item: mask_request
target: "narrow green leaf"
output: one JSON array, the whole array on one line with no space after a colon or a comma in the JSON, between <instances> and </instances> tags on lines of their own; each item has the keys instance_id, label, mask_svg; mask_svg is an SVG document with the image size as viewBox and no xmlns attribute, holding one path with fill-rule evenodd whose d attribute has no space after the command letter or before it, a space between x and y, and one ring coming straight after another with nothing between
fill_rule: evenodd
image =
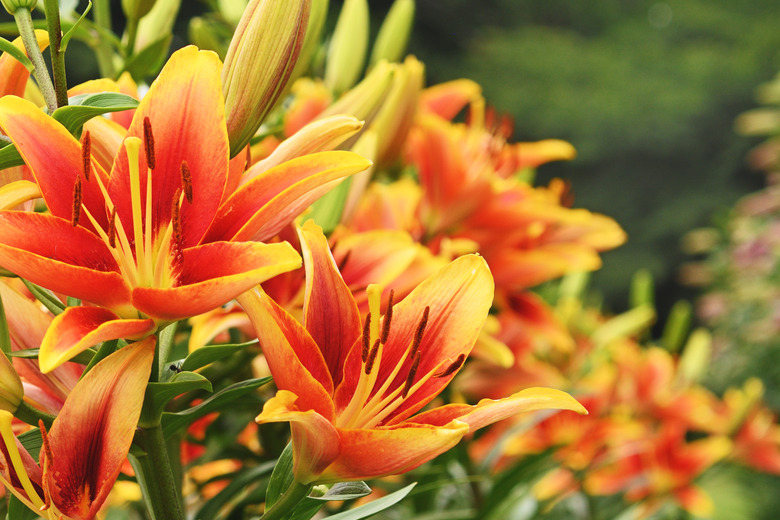
<instances>
[{"instance_id":1,"label":"narrow green leaf","mask_svg":"<svg viewBox=\"0 0 780 520\"><path fill-rule=\"evenodd\" d=\"M98 362L106 357L112 353L117 349L118 340L108 340L110 341L105 341L101 344L96 353L89 362L81 376L82 377L90 371Z\"/></svg>"},{"instance_id":2,"label":"narrow green leaf","mask_svg":"<svg viewBox=\"0 0 780 520\"><path fill-rule=\"evenodd\" d=\"M0 37L0 51L6 52L12 56L24 66L29 72L33 72L34 66L24 52L7 39Z\"/></svg>"},{"instance_id":3,"label":"narrow green leaf","mask_svg":"<svg viewBox=\"0 0 780 520\"><path fill-rule=\"evenodd\" d=\"M75 136L80 135L83 124L92 118L108 112L115 112L133 109L137 107L139 102L129 95L113 92L100 92L102 93L86 94L80 95L69 98L69 105L61 107L53 112L52 117L63 125Z\"/></svg>"},{"instance_id":4,"label":"narrow green leaf","mask_svg":"<svg viewBox=\"0 0 780 520\"><path fill-rule=\"evenodd\" d=\"M0 149L0 170L16 166L24 165L24 161L22 159L15 146L10 144L1 148Z\"/></svg>"},{"instance_id":5,"label":"narrow green leaf","mask_svg":"<svg viewBox=\"0 0 780 520\"><path fill-rule=\"evenodd\" d=\"M415 482L395 492L373 501L357 508L328 517L328 520L359 520L380 512L398 503L409 494L416 484Z\"/></svg>"},{"instance_id":6,"label":"narrow green leaf","mask_svg":"<svg viewBox=\"0 0 780 520\"><path fill-rule=\"evenodd\" d=\"M10 520L36 520L40 518L37 514L30 509L14 496L12 494L9 498L8 509L8 514L7 518Z\"/></svg>"},{"instance_id":7,"label":"narrow green leaf","mask_svg":"<svg viewBox=\"0 0 780 520\"><path fill-rule=\"evenodd\" d=\"M137 82L149 76L157 74L161 68L166 58L172 39L172 35L168 34L153 42L141 51L133 55L126 63L125 68Z\"/></svg>"},{"instance_id":8,"label":"narrow green leaf","mask_svg":"<svg viewBox=\"0 0 780 520\"><path fill-rule=\"evenodd\" d=\"M56 297L52 291L41 287L27 280L21 279L30 292L51 312L56 316L63 312L65 308L65 304Z\"/></svg>"},{"instance_id":9,"label":"narrow green leaf","mask_svg":"<svg viewBox=\"0 0 780 520\"><path fill-rule=\"evenodd\" d=\"M266 509L272 507L292 484L294 480L293 471L292 443L288 443L277 461L270 479L266 495Z\"/></svg>"},{"instance_id":10,"label":"narrow green leaf","mask_svg":"<svg viewBox=\"0 0 780 520\"><path fill-rule=\"evenodd\" d=\"M247 342L238 344L209 345L199 348L186 357L181 366L182 370L193 371L214 362L229 356L248 347L259 344L257 340Z\"/></svg>"},{"instance_id":11,"label":"narrow green leaf","mask_svg":"<svg viewBox=\"0 0 780 520\"><path fill-rule=\"evenodd\" d=\"M17 438L22 445L34 459L37 462L43 443L39 428L34 428L17 436Z\"/></svg>"},{"instance_id":12,"label":"narrow green leaf","mask_svg":"<svg viewBox=\"0 0 780 520\"><path fill-rule=\"evenodd\" d=\"M164 436L169 437L180 429L211 412L223 410L226 405L254 391L258 388L271 381L272 377L265 377L266 378L253 379L234 384L218 392L208 399L196 406L183 411L174 413L168 412L163 413L162 419Z\"/></svg>"},{"instance_id":13,"label":"narrow green leaf","mask_svg":"<svg viewBox=\"0 0 780 520\"><path fill-rule=\"evenodd\" d=\"M10 331L8 325L3 303L2 298L0 298L0 350L6 354L9 354L12 350L10 340Z\"/></svg>"},{"instance_id":14,"label":"narrow green leaf","mask_svg":"<svg viewBox=\"0 0 780 520\"><path fill-rule=\"evenodd\" d=\"M92 7L92 3L90 0L84 12L68 31L64 34L61 40L60 48L60 52L65 52L67 48L68 43L91 9Z\"/></svg>"},{"instance_id":15,"label":"narrow green leaf","mask_svg":"<svg viewBox=\"0 0 780 520\"><path fill-rule=\"evenodd\" d=\"M191 372L182 372L175 375L170 381L164 382L156 382L148 383L145 395L143 408L139 422L139 426L145 427L157 425L161 419L164 408L172 399L185 392L199 389L203 389L210 392L212 388L211 382L202 375Z\"/></svg>"}]
</instances>

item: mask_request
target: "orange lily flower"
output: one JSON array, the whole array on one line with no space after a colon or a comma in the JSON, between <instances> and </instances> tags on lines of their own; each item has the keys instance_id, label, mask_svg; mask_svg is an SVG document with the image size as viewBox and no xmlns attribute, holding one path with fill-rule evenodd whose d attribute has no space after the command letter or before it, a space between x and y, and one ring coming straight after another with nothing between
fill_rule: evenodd
<instances>
[{"instance_id":1,"label":"orange lily flower","mask_svg":"<svg viewBox=\"0 0 780 520\"><path fill-rule=\"evenodd\" d=\"M94 343L117 338L139 339L167 323L209 311L268 278L300 266L300 257L288 243L263 244L299 213L336 180L368 168L369 161L349 152L324 152L294 159L263 172L238 188L241 170L230 163L218 56L188 46L173 55L137 109L131 125L115 159L110 176L91 155L88 133L80 144L67 130L28 102L12 96L0 99L0 127L11 138L33 173L51 214L0 211L0 265L39 285L99 306L70 307L55 319L41 345L40 366L46 372Z\"/></svg>"},{"instance_id":2,"label":"orange lily flower","mask_svg":"<svg viewBox=\"0 0 780 520\"><path fill-rule=\"evenodd\" d=\"M447 405L414 415L444 389L464 363L484 323L493 298L493 285L489 270L481 257L470 255L459 258L422 283L399 303L388 302L384 318L380 320L380 288L374 285L368 287L369 313L362 325L356 302L340 275L321 230L310 221L299 231L307 275L302 325L258 288L238 297L253 323L279 391L266 403L256 422L291 422L295 478L301 483L359 480L409 471L453 447L468 432L517 413L545 408L559 408L585 412L584 408L566 393L548 389L528 389L499 401L485 400L476 405Z\"/></svg>"},{"instance_id":3,"label":"orange lily flower","mask_svg":"<svg viewBox=\"0 0 780 520\"><path fill-rule=\"evenodd\" d=\"M97 364L74 388L48 433L44 432L39 466L15 438L11 429L12 414L0 410L0 458L2 465L0 480L19 500L45 519L91 520L95 516L111 490L129 451L143 402L144 391L150 372L154 352L155 338L151 337L121 349Z\"/></svg>"}]
</instances>

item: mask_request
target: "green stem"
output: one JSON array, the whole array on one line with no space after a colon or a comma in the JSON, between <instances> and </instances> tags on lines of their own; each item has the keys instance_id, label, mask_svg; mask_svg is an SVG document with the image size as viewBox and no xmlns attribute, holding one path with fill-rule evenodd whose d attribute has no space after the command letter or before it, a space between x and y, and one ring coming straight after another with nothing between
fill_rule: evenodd
<instances>
[{"instance_id":1,"label":"green stem","mask_svg":"<svg viewBox=\"0 0 780 520\"><path fill-rule=\"evenodd\" d=\"M142 486L146 500L151 509L150 513L155 520L183 520L184 516L168 453L167 447L161 424L151 428L140 428L139 435L141 445L146 454L146 460L138 466L142 473L139 480L143 481L145 485Z\"/></svg>"},{"instance_id":2,"label":"green stem","mask_svg":"<svg viewBox=\"0 0 780 520\"><path fill-rule=\"evenodd\" d=\"M42 93L50 112L53 112L57 107L57 99L53 85L36 37L30 10L25 8L20 8L15 10L14 17L27 53L27 54L34 66L33 74Z\"/></svg>"},{"instance_id":3,"label":"green stem","mask_svg":"<svg viewBox=\"0 0 780 520\"><path fill-rule=\"evenodd\" d=\"M294 481L281 497L262 515L261 520L275 520L285 518L289 518L290 514L299 502L308 495L313 486L302 484L296 481Z\"/></svg>"},{"instance_id":4,"label":"green stem","mask_svg":"<svg viewBox=\"0 0 780 520\"><path fill-rule=\"evenodd\" d=\"M106 31L98 31L97 45L95 49L96 54L100 71L102 77L113 78L115 74L115 70L113 60L113 53L107 38L99 33L103 32L112 33L111 10L109 0L94 0L93 5L94 18L95 24L104 29Z\"/></svg>"},{"instance_id":5,"label":"green stem","mask_svg":"<svg viewBox=\"0 0 780 520\"><path fill-rule=\"evenodd\" d=\"M134 53L135 44L137 35L139 20L135 19L128 19L126 29L127 36L126 53L126 60L130 58Z\"/></svg>"},{"instance_id":6,"label":"green stem","mask_svg":"<svg viewBox=\"0 0 780 520\"><path fill-rule=\"evenodd\" d=\"M42 420L46 428L49 429L53 422L55 416L39 410L30 406L23 400L14 414L16 418L28 424L36 427L39 425L38 421Z\"/></svg>"},{"instance_id":7,"label":"green stem","mask_svg":"<svg viewBox=\"0 0 780 520\"><path fill-rule=\"evenodd\" d=\"M50 50L54 83L54 88L58 107L64 106L68 106L66 71L64 57L64 53L61 49L62 34L60 20L58 0L45 0L45 15L48 29Z\"/></svg>"}]
</instances>

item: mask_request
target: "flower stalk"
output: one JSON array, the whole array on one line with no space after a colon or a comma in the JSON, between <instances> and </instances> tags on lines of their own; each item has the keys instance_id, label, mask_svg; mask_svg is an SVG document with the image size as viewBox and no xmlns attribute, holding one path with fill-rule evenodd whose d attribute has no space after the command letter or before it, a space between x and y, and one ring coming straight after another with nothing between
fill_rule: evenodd
<instances>
[{"instance_id":1,"label":"flower stalk","mask_svg":"<svg viewBox=\"0 0 780 520\"><path fill-rule=\"evenodd\" d=\"M300 501L308 495L313 485L302 484L295 479L290 486L274 504L262 515L261 520L274 520L288 518L291 512Z\"/></svg>"},{"instance_id":2,"label":"flower stalk","mask_svg":"<svg viewBox=\"0 0 780 520\"><path fill-rule=\"evenodd\" d=\"M53 84L44 60L35 35L31 12L28 8L18 8L13 13L14 17L27 53L27 54L34 66L33 74L44 98L49 111L52 112L57 109L57 98Z\"/></svg>"},{"instance_id":3,"label":"flower stalk","mask_svg":"<svg viewBox=\"0 0 780 520\"><path fill-rule=\"evenodd\" d=\"M57 107L68 106L66 71L64 57L64 52L61 48L62 36L58 0L45 0L44 3L47 26L49 37L50 53L52 65L53 83Z\"/></svg>"}]
</instances>

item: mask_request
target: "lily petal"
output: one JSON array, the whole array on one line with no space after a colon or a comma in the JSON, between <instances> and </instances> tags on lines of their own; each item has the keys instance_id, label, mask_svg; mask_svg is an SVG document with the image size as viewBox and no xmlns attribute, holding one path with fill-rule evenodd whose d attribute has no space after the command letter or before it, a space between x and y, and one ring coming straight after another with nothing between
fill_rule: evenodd
<instances>
[{"instance_id":1,"label":"lily petal","mask_svg":"<svg viewBox=\"0 0 780 520\"><path fill-rule=\"evenodd\" d=\"M261 413L255 420L260 424L270 422L290 422L293 441L293 455L294 467L293 471L297 481L304 483L314 481L339 454L339 433L329 421L313 410L299 411L294 404L298 398L294 393L282 389L277 395L266 402Z\"/></svg>"},{"instance_id":2,"label":"lily petal","mask_svg":"<svg viewBox=\"0 0 780 520\"><path fill-rule=\"evenodd\" d=\"M151 337L121 349L96 364L90 372L80 380L69 396L48 434L50 450L53 460L47 460L49 470L47 474L52 501L63 514L72 518L93 518L109 494L126 458L135 432L154 355L155 339ZM41 458L47 457L42 449Z\"/></svg>"},{"instance_id":3,"label":"lily petal","mask_svg":"<svg viewBox=\"0 0 780 520\"><path fill-rule=\"evenodd\" d=\"M323 346L322 352L335 385L341 381L344 361L351 348L362 331L360 315L356 302L341 276L333 258L326 238L319 226L309 219L299 231L306 274L304 306L304 326L317 345Z\"/></svg>"},{"instance_id":4,"label":"lily petal","mask_svg":"<svg viewBox=\"0 0 780 520\"><path fill-rule=\"evenodd\" d=\"M435 426L448 424L452 419L467 423L471 432L493 423L521 413L550 409L570 410L582 414L588 413L585 407L568 394L558 390L547 388L528 388L506 398L497 400L483 399L477 405L453 404L440 407L418 414L407 421L417 424L427 424Z\"/></svg>"},{"instance_id":5,"label":"lily petal","mask_svg":"<svg viewBox=\"0 0 780 520\"><path fill-rule=\"evenodd\" d=\"M226 240L240 241L251 240L262 241L274 236L315 200L334 186L333 182L364 170L370 166L370 161L354 153L342 151L333 151L313 154L288 161L263 173L241 187L225 201L206 235L205 241Z\"/></svg>"},{"instance_id":6,"label":"lily petal","mask_svg":"<svg viewBox=\"0 0 780 520\"><path fill-rule=\"evenodd\" d=\"M3 53L0 56L0 96L12 95L21 97L24 95L26 86L30 75L29 71L9 53ZM49 41L47 32L43 30L36 30L35 35L39 45L40 50L43 51L48 45ZM14 39L13 44L26 54L21 37Z\"/></svg>"},{"instance_id":7,"label":"lily petal","mask_svg":"<svg viewBox=\"0 0 780 520\"><path fill-rule=\"evenodd\" d=\"M109 307L120 305L129 299L129 289L120 275L115 261L101 240L95 235L80 226L74 227L66 220L45 214L11 211L0 211L0 265L20 276L54 291Z\"/></svg>"},{"instance_id":8,"label":"lily petal","mask_svg":"<svg viewBox=\"0 0 780 520\"><path fill-rule=\"evenodd\" d=\"M276 275L300 267L301 261L297 252L286 242L269 244L249 242L240 243L216 242L182 250L181 271L175 274L176 282L173 287L158 288L142 287L132 289L132 299L134 307L149 316L163 320L175 320L204 313L222 305L256 285Z\"/></svg>"},{"instance_id":9,"label":"lily petal","mask_svg":"<svg viewBox=\"0 0 780 520\"><path fill-rule=\"evenodd\" d=\"M148 117L151 123L156 161L152 182L154 196L152 213L154 234L170 220L172 198L182 185L181 164L186 160L192 181L193 204L184 204L181 210L182 232L184 247L193 246L198 242L214 216L221 199L228 172L228 142L220 76L222 67L217 54L188 46L173 54L137 108L127 135L144 138L144 120ZM117 156L109 188L110 197L117 205L117 214L127 229L132 229L129 175L127 156L123 145ZM148 163L143 152L139 160L140 172L147 172ZM145 200L146 183L141 183L141 201Z\"/></svg>"},{"instance_id":10,"label":"lily petal","mask_svg":"<svg viewBox=\"0 0 780 520\"><path fill-rule=\"evenodd\" d=\"M73 194L77 176L83 176L82 148L80 143L58 122L30 102L14 96L0 97L0 126L16 145L17 149L34 176L49 210L53 215L70 220L72 215L74 199ZM103 207L103 198L97 182L82 182L82 201L103 228L108 220ZM107 176L100 166L93 161L92 166L93 172L107 183ZM91 223L84 218L86 228L91 228Z\"/></svg>"},{"instance_id":11,"label":"lily petal","mask_svg":"<svg viewBox=\"0 0 780 520\"><path fill-rule=\"evenodd\" d=\"M39 365L42 373L48 373L86 349L101 342L116 339L141 339L156 329L156 323L150 319L123 319L105 308L80 306L67 308L64 312L56 316L47 330L40 347L39 358Z\"/></svg>"},{"instance_id":12,"label":"lily petal","mask_svg":"<svg viewBox=\"0 0 780 520\"><path fill-rule=\"evenodd\" d=\"M236 298L247 313L254 327L277 387L287 389L298 397L297 410L313 410L333 423L335 419L335 412L330 396L333 391L333 383L324 359L320 350L300 323L269 297L259 287Z\"/></svg>"},{"instance_id":13,"label":"lily petal","mask_svg":"<svg viewBox=\"0 0 780 520\"><path fill-rule=\"evenodd\" d=\"M18 180L0 187L0 210L12 209L25 202L41 197L41 193L37 184L33 182L25 180Z\"/></svg>"},{"instance_id":14,"label":"lily petal","mask_svg":"<svg viewBox=\"0 0 780 520\"><path fill-rule=\"evenodd\" d=\"M361 480L410 471L455 446L469 430L468 424L456 420L444 426L412 425L405 424L394 428L339 430L340 438L340 456L316 480L320 482L335 482L345 480Z\"/></svg>"}]
</instances>

